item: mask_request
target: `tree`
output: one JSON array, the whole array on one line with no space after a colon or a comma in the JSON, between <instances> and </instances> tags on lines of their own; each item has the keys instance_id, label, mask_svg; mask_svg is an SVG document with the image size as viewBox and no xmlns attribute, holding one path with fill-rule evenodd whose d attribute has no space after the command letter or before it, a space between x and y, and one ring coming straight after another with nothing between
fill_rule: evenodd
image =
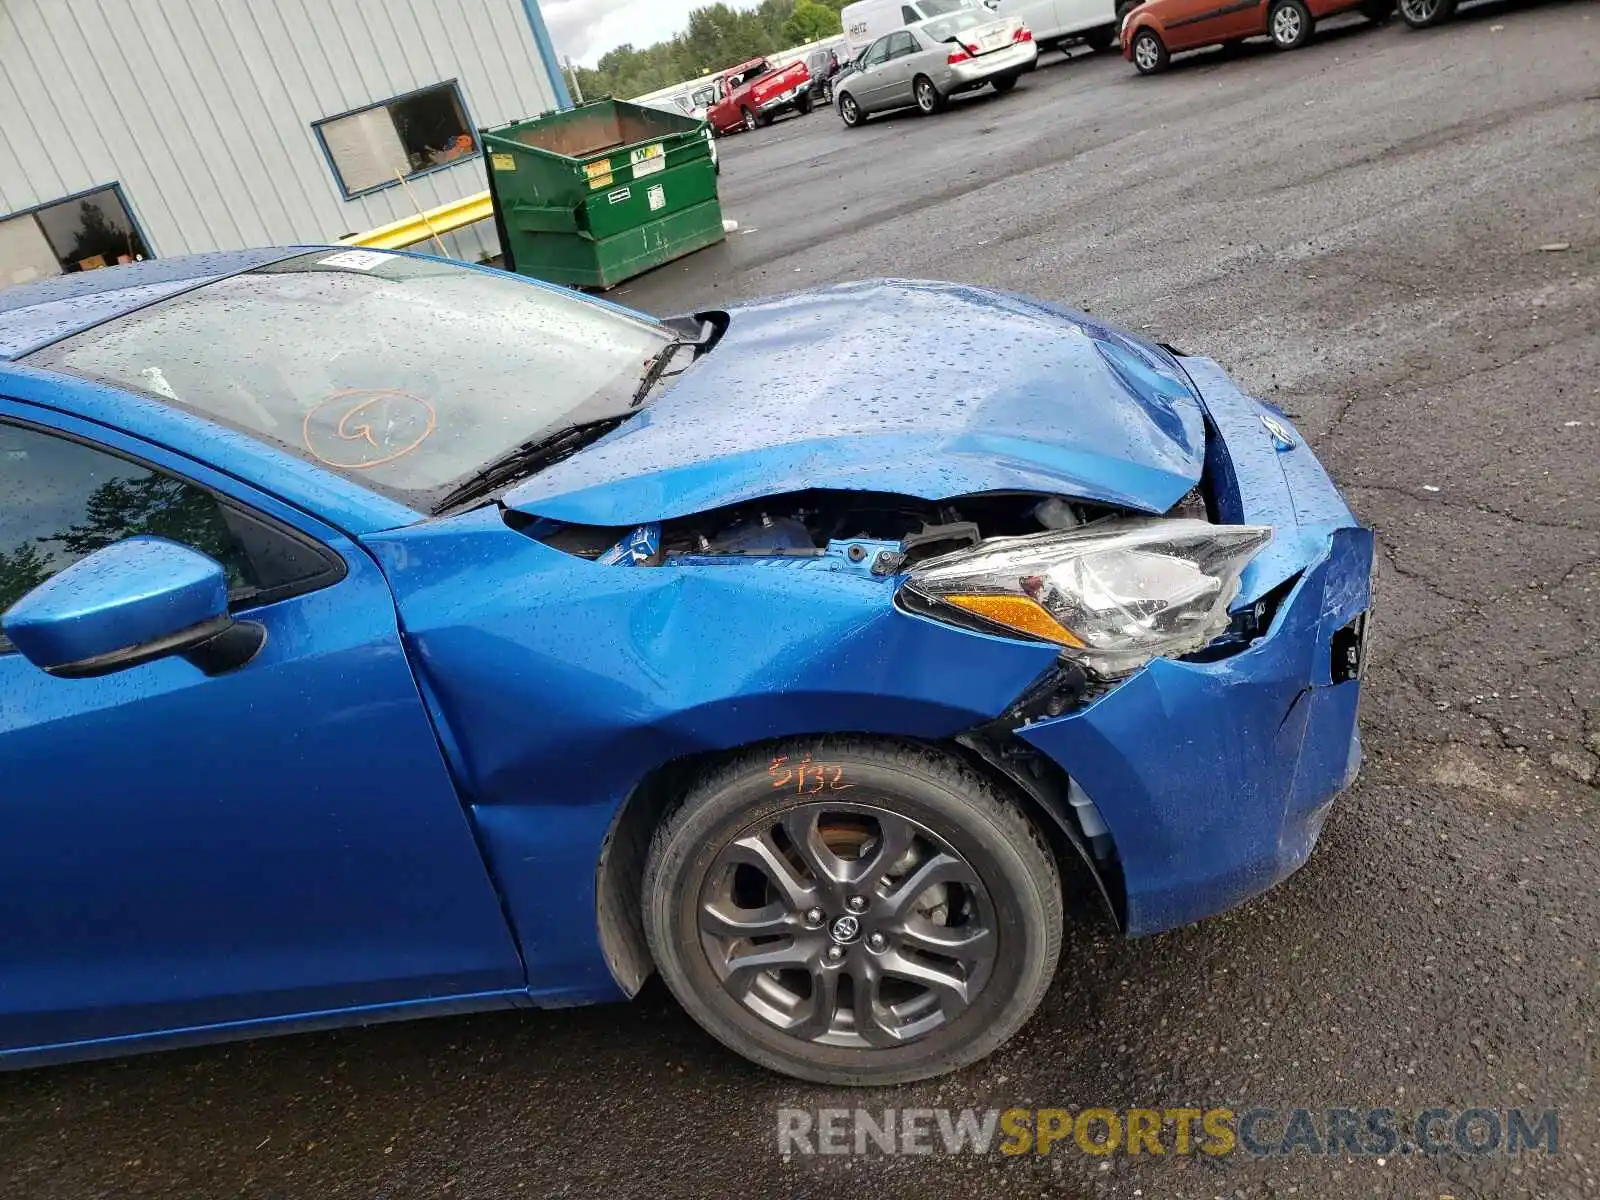
<instances>
[{"instance_id":1,"label":"tree","mask_svg":"<svg viewBox=\"0 0 1600 1200\"><path fill-rule=\"evenodd\" d=\"M18 600L48 579L53 572L50 561L32 544L25 542L16 546L10 554L0 549L0 612L3 612Z\"/></svg>"},{"instance_id":2,"label":"tree","mask_svg":"<svg viewBox=\"0 0 1600 1200\"><path fill-rule=\"evenodd\" d=\"M783 26L783 33L786 40L796 45L814 42L842 33L842 25L839 12L809 0L798 0L791 15Z\"/></svg>"},{"instance_id":3,"label":"tree","mask_svg":"<svg viewBox=\"0 0 1600 1200\"><path fill-rule=\"evenodd\" d=\"M42 541L57 543L74 560L136 535L153 535L186 545L221 562L231 587L246 583L243 556L218 502L209 494L185 482L152 472L139 477L114 477L97 486L86 501L83 520Z\"/></svg>"},{"instance_id":4,"label":"tree","mask_svg":"<svg viewBox=\"0 0 1600 1200\"><path fill-rule=\"evenodd\" d=\"M605 53L593 69L577 68L578 82L587 98L607 96L627 98L660 90L800 44L841 32L838 11L847 0L763 0L754 9L739 9L722 2L705 5L691 12L685 30L670 40L640 49L628 44Z\"/></svg>"}]
</instances>

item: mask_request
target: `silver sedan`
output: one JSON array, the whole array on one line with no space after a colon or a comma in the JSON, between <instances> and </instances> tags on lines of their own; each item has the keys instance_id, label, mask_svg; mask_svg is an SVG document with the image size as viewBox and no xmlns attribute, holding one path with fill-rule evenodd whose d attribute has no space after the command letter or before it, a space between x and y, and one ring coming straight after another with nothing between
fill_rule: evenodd
<instances>
[{"instance_id":1,"label":"silver sedan","mask_svg":"<svg viewBox=\"0 0 1600 1200\"><path fill-rule=\"evenodd\" d=\"M1017 19L998 19L978 9L913 24L878 39L857 59L854 70L836 80L835 104L845 125L854 128L873 113L914 106L926 115L938 112L952 95L990 85L1003 94L1013 88L1023 74L1036 68L1038 50L1031 31Z\"/></svg>"}]
</instances>

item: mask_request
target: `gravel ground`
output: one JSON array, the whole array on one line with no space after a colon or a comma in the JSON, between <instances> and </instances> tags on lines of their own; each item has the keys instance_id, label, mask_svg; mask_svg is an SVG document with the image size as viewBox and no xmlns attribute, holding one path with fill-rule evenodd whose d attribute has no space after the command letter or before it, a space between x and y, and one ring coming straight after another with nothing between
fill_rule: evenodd
<instances>
[{"instance_id":1,"label":"gravel ground","mask_svg":"<svg viewBox=\"0 0 1600 1200\"><path fill-rule=\"evenodd\" d=\"M1038 1018L995 1058L952 1078L889 1092L843 1094L791 1083L732 1060L685 1019L657 984L629 1007L431 1021L33 1072L0 1078L0 1193L8 1197L694 1195L1054 1196L1573 1197L1600 1193L1600 1124L1596 1117L1600 694L1600 4L1483 6L1433 34L1333 21L1307 51L1197 55L1152 80L1112 57L1054 55L1009 98L973 97L937 119L889 118L850 134L826 112L725 141L724 204L743 226L729 243L622 288L614 298L661 313L850 278L885 274L953 278L1058 298L1222 361L1245 386L1289 409L1381 540L1380 623L1364 713L1368 765L1307 868L1267 897L1196 927L1131 944L1089 919L1073 931L1057 984ZM1517 1157L1086 1158L1082 1154L779 1159L776 1108L859 1104L874 1107L1130 1106L1559 1108L1560 1152Z\"/></svg>"}]
</instances>

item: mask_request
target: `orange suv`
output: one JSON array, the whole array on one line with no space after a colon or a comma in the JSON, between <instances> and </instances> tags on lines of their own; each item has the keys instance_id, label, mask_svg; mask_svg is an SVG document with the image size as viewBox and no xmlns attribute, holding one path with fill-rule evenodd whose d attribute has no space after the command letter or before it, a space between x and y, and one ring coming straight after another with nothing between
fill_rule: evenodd
<instances>
[{"instance_id":1,"label":"orange suv","mask_svg":"<svg viewBox=\"0 0 1600 1200\"><path fill-rule=\"evenodd\" d=\"M1120 30L1124 55L1142 75L1166 69L1172 53L1213 45L1233 45L1255 36L1269 35L1279 50L1296 50L1310 38L1317 20L1354 9L1377 23L1388 19L1396 8L1393 0L1236 0L1149 0L1126 13Z\"/></svg>"}]
</instances>

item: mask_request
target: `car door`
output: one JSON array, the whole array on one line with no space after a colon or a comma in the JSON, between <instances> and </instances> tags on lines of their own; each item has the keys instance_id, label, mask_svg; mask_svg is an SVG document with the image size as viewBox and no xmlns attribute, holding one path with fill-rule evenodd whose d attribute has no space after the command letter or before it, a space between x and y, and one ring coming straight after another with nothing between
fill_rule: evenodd
<instances>
[{"instance_id":1,"label":"car door","mask_svg":"<svg viewBox=\"0 0 1600 1200\"><path fill-rule=\"evenodd\" d=\"M1089 2L1089 0L1000 0L993 10L997 17L1014 18L1020 20L1041 40L1055 36L1065 27L1063 17L1058 10Z\"/></svg>"},{"instance_id":2,"label":"car door","mask_svg":"<svg viewBox=\"0 0 1600 1200\"><path fill-rule=\"evenodd\" d=\"M879 101L886 88L885 70L889 55L891 35L880 38L870 46L861 60L861 67L849 84L848 89L854 96L859 107L865 112L875 111L886 106Z\"/></svg>"},{"instance_id":3,"label":"car door","mask_svg":"<svg viewBox=\"0 0 1600 1200\"><path fill-rule=\"evenodd\" d=\"M718 79L714 85L712 102L708 108L708 118L718 131L726 132L740 123L740 115L732 104L727 79Z\"/></svg>"},{"instance_id":4,"label":"car door","mask_svg":"<svg viewBox=\"0 0 1600 1200\"><path fill-rule=\"evenodd\" d=\"M525 974L402 647L392 596L376 564L340 533L226 476L94 424L0 398L0 611L71 562L132 535L153 534L191 546L224 564L234 609L266 627L266 645L245 667L213 677L174 657L98 678L66 679L44 673L0 639L0 967L0 1062L90 1041L107 1043L212 1026L293 1018L521 992Z\"/></svg>"},{"instance_id":5,"label":"car door","mask_svg":"<svg viewBox=\"0 0 1600 1200\"><path fill-rule=\"evenodd\" d=\"M888 36L888 57L882 69L882 85L878 107L887 108L907 106L914 103L913 82L916 72L916 58L922 49L912 31L902 30Z\"/></svg>"},{"instance_id":6,"label":"car door","mask_svg":"<svg viewBox=\"0 0 1600 1200\"><path fill-rule=\"evenodd\" d=\"M1254 2L1237 0L1164 0L1160 15L1167 29L1163 39L1170 50L1207 45L1237 37L1241 38L1262 32L1264 27Z\"/></svg>"},{"instance_id":7,"label":"car door","mask_svg":"<svg viewBox=\"0 0 1600 1200\"><path fill-rule=\"evenodd\" d=\"M1052 32L1069 35L1078 34L1097 27L1117 24L1114 0L1053 0L1053 21Z\"/></svg>"}]
</instances>

